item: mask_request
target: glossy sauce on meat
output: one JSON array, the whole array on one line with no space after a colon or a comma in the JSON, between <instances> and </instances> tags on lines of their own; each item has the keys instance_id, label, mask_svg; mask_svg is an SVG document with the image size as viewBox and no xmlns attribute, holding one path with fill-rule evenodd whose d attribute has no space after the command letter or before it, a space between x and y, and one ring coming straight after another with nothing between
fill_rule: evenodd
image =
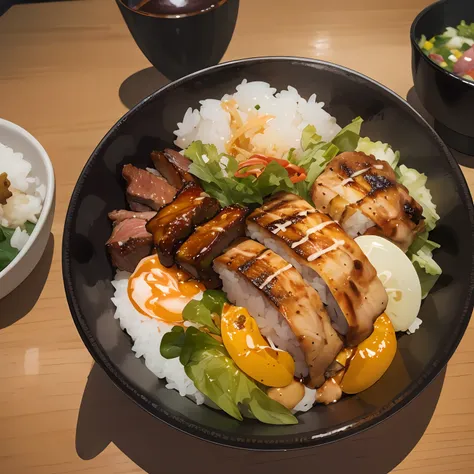
<instances>
[{"instance_id":1,"label":"glossy sauce on meat","mask_svg":"<svg viewBox=\"0 0 474 474\"><path fill-rule=\"evenodd\" d=\"M214 217L218 212L220 207L217 200L206 195L200 186L193 182L190 182L185 184L172 203L166 206L158 212L156 216L147 223L146 228L153 236L153 240L157 250L161 263L165 266L170 267L174 262L174 256L179 247L192 233L197 226Z\"/></svg>"}]
</instances>

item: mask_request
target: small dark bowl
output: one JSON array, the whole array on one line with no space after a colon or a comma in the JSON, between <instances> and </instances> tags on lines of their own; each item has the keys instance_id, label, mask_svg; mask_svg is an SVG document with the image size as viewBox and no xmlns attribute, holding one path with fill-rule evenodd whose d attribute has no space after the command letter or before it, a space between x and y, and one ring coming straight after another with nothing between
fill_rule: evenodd
<instances>
[{"instance_id":1,"label":"small dark bowl","mask_svg":"<svg viewBox=\"0 0 474 474\"><path fill-rule=\"evenodd\" d=\"M196 14L166 15L158 16L139 12L127 6L124 0L115 0L118 6L133 38L142 52L156 69L171 80L175 79L196 71L219 63L226 51L231 40L237 19L239 6L239 0L228 0L221 3L216 1L216 7L205 12Z\"/></svg>"},{"instance_id":2,"label":"small dark bowl","mask_svg":"<svg viewBox=\"0 0 474 474\"><path fill-rule=\"evenodd\" d=\"M442 0L427 7L416 17L411 27L410 34L412 50L412 73L416 92L425 109L435 118L435 129L449 146L459 151L474 156L474 82L466 80L445 70L427 57L418 45L419 40L423 34L428 38L442 33L448 26L456 27L463 20L470 22L474 21L474 2L463 0Z\"/></svg>"},{"instance_id":3,"label":"small dark bowl","mask_svg":"<svg viewBox=\"0 0 474 474\"><path fill-rule=\"evenodd\" d=\"M294 449L313 446L341 439L359 432L383 420L407 404L430 383L448 361L468 325L472 309L474 272L473 257L473 231L474 219L472 199L462 174L443 142L419 114L398 96L380 84L358 73L330 63L296 58L256 58L227 63L193 74L166 86L145 99L117 122L96 148L78 180L67 214L63 243L63 269L65 288L71 312L81 337L94 358L118 387L138 404L158 419L194 436L223 445L262 450ZM423 304L419 315L424 323L414 335L399 337L399 349L392 365L379 382L361 394L345 398L331 406L317 406L299 417L300 424L291 426L269 426L250 420L239 423L223 413L194 403L164 386L131 351L131 340L113 317L114 307L110 299L113 294L112 280L114 273L103 245L112 231L106 213L126 206L123 180L121 176L122 165L131 162L141 167L150 166L149 152L173 144L173 131L188 107L197 107L203 98L219 98L232 91L244 79L270 82L277 90L292 85L306 98L314 92L342 125L359 115L364 116L363 135L390 143L400 152L404 163L426 173L441 219L432 238L443 246L435 254L445 273Z\"/></svg>"}]
</instances>

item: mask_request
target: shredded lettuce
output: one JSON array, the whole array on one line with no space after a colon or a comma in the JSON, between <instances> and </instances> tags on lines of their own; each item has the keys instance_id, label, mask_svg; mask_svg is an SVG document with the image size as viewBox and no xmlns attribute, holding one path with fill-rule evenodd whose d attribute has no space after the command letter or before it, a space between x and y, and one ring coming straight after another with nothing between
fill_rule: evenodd
<instances>
[{"instance_id":1,"label":"shredded lettuce","mask_svg":"<svg viewBox=\"0 0 474 474\"><path fill-rule=\"evenodd\" d=\"M430 190L426 186L427 178L425 174L419 172L413 168L409 168L404 165L400 165L397 169L397 173L398 181L408 189L409 193L416 201L422 205L423 209L423 215L425 218L425 224L428 231L430 231L434 229L440 217L436 211L436 206L433 202Z\"/></svg>"},{"instance_id":2,"label":"shredded lettuce","mask_svg":"<svg viewBox=\"0 0 474 474\"><path fill-rule=\"evenodd\" d=\"M381 160L388 162L391 167L395 169L398 163L400 156L399 152L397 151L394 152L391 147L387 144L380 141L372 142L368 137L364 137L359 139L357 146L356 151L362 152L368 155L373 155L376 159Z\"/></svg>"},{"instance_id":3,"label":"shredded lettuce","mask_svg":"<svg viewBox=\"0 0 474 474\"><path fill-rule=\"evenodd\" d=\"M243 421L240 405L248 409L251 415L263 423L281 425L297 424L298 420L282 405L269 397L257 384L238 368L226 350L223 344L211 336L194 327L189 327L186 331L181 327L175 326L172 331L164 335L160 348L161 355L168 359L179 358L187 375L194 383L198 389L229 415L238 420Z\"/></svg>"},{"instance_id":4,"label":"shredded lettuce","mask_svg":"<svg viewBox=\"0 0 474 474\"><path fill-rule=\"evenodd\" d=\"M433 260L432 251L440 247L440 245L432 241L428 240L428 231L426 231L418 236L408 250L407 255L411 260L418 275L420 281L422 292L422 298L425 298L435 284L442 272L441 267Z\"/></svg>"}]
</instances>

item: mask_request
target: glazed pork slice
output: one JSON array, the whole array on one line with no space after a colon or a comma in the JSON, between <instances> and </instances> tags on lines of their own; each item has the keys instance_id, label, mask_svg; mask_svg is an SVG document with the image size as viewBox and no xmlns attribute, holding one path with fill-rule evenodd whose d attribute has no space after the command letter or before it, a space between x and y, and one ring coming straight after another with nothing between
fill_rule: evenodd
<instances>
[{"instance_id":1,"label":"glazed pork slice","mask_svg":"<svg viewBox=\"0 0 474 474\"><path fill-rule=\"evenodd\" d=\"M206 195L199 185L193 182L188 182L182 188L171 203L161 209L146 225L146 229L153 235L153 239L160 261L164 266L169 267L173 265L174 261L174 255L183 242L191 235L195 227L204 223L211 219L218 213L220 206L217 200Z\"/></svg>"},{"instance_id":2,"label":"glazed pork slice","mask_svg":"<svg viewBox=\"0 0 474 474\"><path fill-rule=\"evenodd\" d=\"M233 205L225 208L214 218L196 229L194 233L185 241L176 254L176 262L185 270L196 278L203 280L207 288L220 288L221 282L218 276L212 268L212 262L218 256L236 239L245 235L245 218L248 213L248 209L237 205Z\"/></svg>"},{"instance_id":3,"label":"glazed pork slice","mask_svg":"<svg viewBox=\"0 0 474 474\"><path fill-rule=\"evenodd\" d=\"M184 183L191 181L195 181L195 179L188 171L191 161L179 153L171 149L165 149L164 152L153 151L151 154L151 158L154 165L157 170L171 185L178 189L180 189Z\"/></svg>"},{"instance_id":4,"label":"glazed pork slice","mask_svg":"<svg viewBox=\"0 0 474 474\"><path fill-rule=\"evenodd\" d=\"M247 308L258 324L262 334L267 338L270 344L275 344L278 348L289 351L295 360L296 377L309 377L309 386L318 387L324 383L324 373L342 348L343 344L330 322L328 315L316 291L306 283L295 268L271 250L256 242L248 239L233 246L214 261L214 268L222 279L224 290L232 303Z\"/></svg>"},{"instance_id":5,"label":"glazed pork slice","mask_svg":"<svg viewBox=\"0 0 474 474\"><path fill-rule=\"evenodd\" d=\"M119 221L114 225L111 236L106 243L106 247L111 257L112 263L117 269L132 272L133 272L141 259L149 255L152 249L152 236L146 230L145 226L147 221L143 219L135 218L131 218Z\"/></svg>"},{"instance_id":6,"label":"glazed pork slice","mask_svg":"<svg viewBox=\"0 0 474 474\"><path fill-rule=\"evenodd\" d=\"M278 193L250 215L247 219L247 234L273 250L297 268L309 284L317 290L324 303L328 305L329 314L337 331L344 336L346 345L355 346L368 337L373 330L373 322L385 309L388 301L387 294L374 268L354 240L347 235L337 222L317 211L303 199L296 195L288 193Z\"/></svg>"},{"instance_id":7,"label":"glazed pork slice","mask_svg":"<svg viewBox=\"0 0 474 474\"><path fill-rule=\"evenodd\" d=\"M147 221L151 219L156 215L156 211L138 212L126 210L115 210L108 213L109 219L115 224L122 221L129 219L141 219Z\"/></svg>"},{"instance_id":8,"label":"glazed pork slice","mask_svg":"<svg viewBox=\"0 0 474 474\"><path fill-rule=\"evenodd\" d=\"M128 202L132 211L136 211L140 212L154 210L158 210L165 205L171 202L176 195L177 189L169 184L166 180L153 174L148 171L138 168L130 164L123 166L122 174L127 183L126 193Z\"/></svg>"},{"instance_id":9,"label":"glazed pork slice","mask_svg":"<svg viewBox=\"0 0 474 474\"><path fill-rule=\"evenodd\" d=\"M422 206L411 197L406 187L397 182L395 173L388 163L360 152L345 152L332 159L313 185L311 193L316 209L331 216L334 220L338 221L351 237L366 234L377 234L390 240L406 252L418 233L424 231L423 211Z\"/></svg>"}]
</instances>

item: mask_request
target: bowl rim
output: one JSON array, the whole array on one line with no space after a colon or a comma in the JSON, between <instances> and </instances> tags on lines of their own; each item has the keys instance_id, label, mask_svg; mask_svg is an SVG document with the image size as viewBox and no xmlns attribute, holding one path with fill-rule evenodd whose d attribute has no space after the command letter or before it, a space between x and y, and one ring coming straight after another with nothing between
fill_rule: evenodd
<instances>
[{"instance_id":1,"label":"bowl rim","mask_svg":"<svg viewBox=\"0 0 474 474\"><path fill-rule=\"evenodd\" d=\"M125 3L125 0L116 0L116 2L123 6L123 7L131 12L131 13L146 17L157 19L178 20L201 15L211 12L224 5L228 0L216 0L216 4L211 5L209 8L203 10L190 12L191 13L173 14L156 14L145 12L139 10L135 10Z\"/></svg>"},{"instance_id":2,"label":"bowl rim","mask_svg":"<svg viewBox=\"0 0 474 474\"><path fill-rule=\"evenodd\" d=\"M262 62L295 62L311 67L316 66L329 67L345 74L356 76L363 81L371 84L397 99L399 105L409 110L422 126L426 128L443 151L454 178L458 185L458 191L467 208L473 240L474 240L474 207L468 186L459 166L442 140L424 118L398 94L368 76L343 66L329 62L310 58L287 56L266 56L234 60L212 66L185 76L162 87L142 100L117 121L101 140L86 163L79 177L71 197L65 221L62 246L63 279L67 300L74 322L85 345L94 359L104 370L115 385L132 400L155 418L185 433L203 440L228 447L259 451L282 451L298 449L306 449L336 441L362 432L389 418L419 395L433 380L447 363L457 347L470 321L474 299L474 251L471 257L472 261L470 278L466 288L465 301L460 317L460 324L457 331L451 333L449 343L429 365L429 370L421 377L413 382L392 401L370 415L361 416L348 423L338 425L329 430L303 440L301 435L295 437L290 441L271 444L248 440L225 432L225 438L216 432L189 422L184 416L173 416L140 392L139 388L120 372L93 336L81 313L80 307L74 294L70 265L69 243L72 233L72 223L80 192L94 162L104 146L113 139L119 127L131 117L138 113L156 96L204 74L209 74L216 70ZM257 441L262 438L252 438Z\"/></svg>"},{"instance_id":3,"label":"bowl rim","mask_svg":"<svg viewBox=\"0 0 474 474\"><path fill-rule=\"evenodd\" d=\"M420 12L418 14L413 21L410 28L410 40L413 48L422 56L424 61L428 63L437 70L443 73L443 74L471 87L474 87L474 80L470 81L443 68L436 63L424 54L415 37L415 29L418 23L423 16L428 13L431 9L440 4L448 3L449 0L439 0L441 1L436 1L426 7Z\"/></svg>"},{"instance_id":4,"label":"bowl rim","mask_svg":"<svg viewBox=\"0 0 474 474\"><path fill-rule=\"evenodd\" d=\"M31 144L37 150L43 165L46 171L47 183L45 183L46 191L41 212L32 233L25 245L16 256L0 273L0 280L5 277L20 263L22 259L29 251L38 236L44 227L53 205L55 190L55 179L53 166L50 158L46 151L39 141L30 133L20 126L7 120L0 118L0 128L13 131L21 135L23 139ZM28 161L27 156L25 159Z\"/></svg>"}]
</instances>

